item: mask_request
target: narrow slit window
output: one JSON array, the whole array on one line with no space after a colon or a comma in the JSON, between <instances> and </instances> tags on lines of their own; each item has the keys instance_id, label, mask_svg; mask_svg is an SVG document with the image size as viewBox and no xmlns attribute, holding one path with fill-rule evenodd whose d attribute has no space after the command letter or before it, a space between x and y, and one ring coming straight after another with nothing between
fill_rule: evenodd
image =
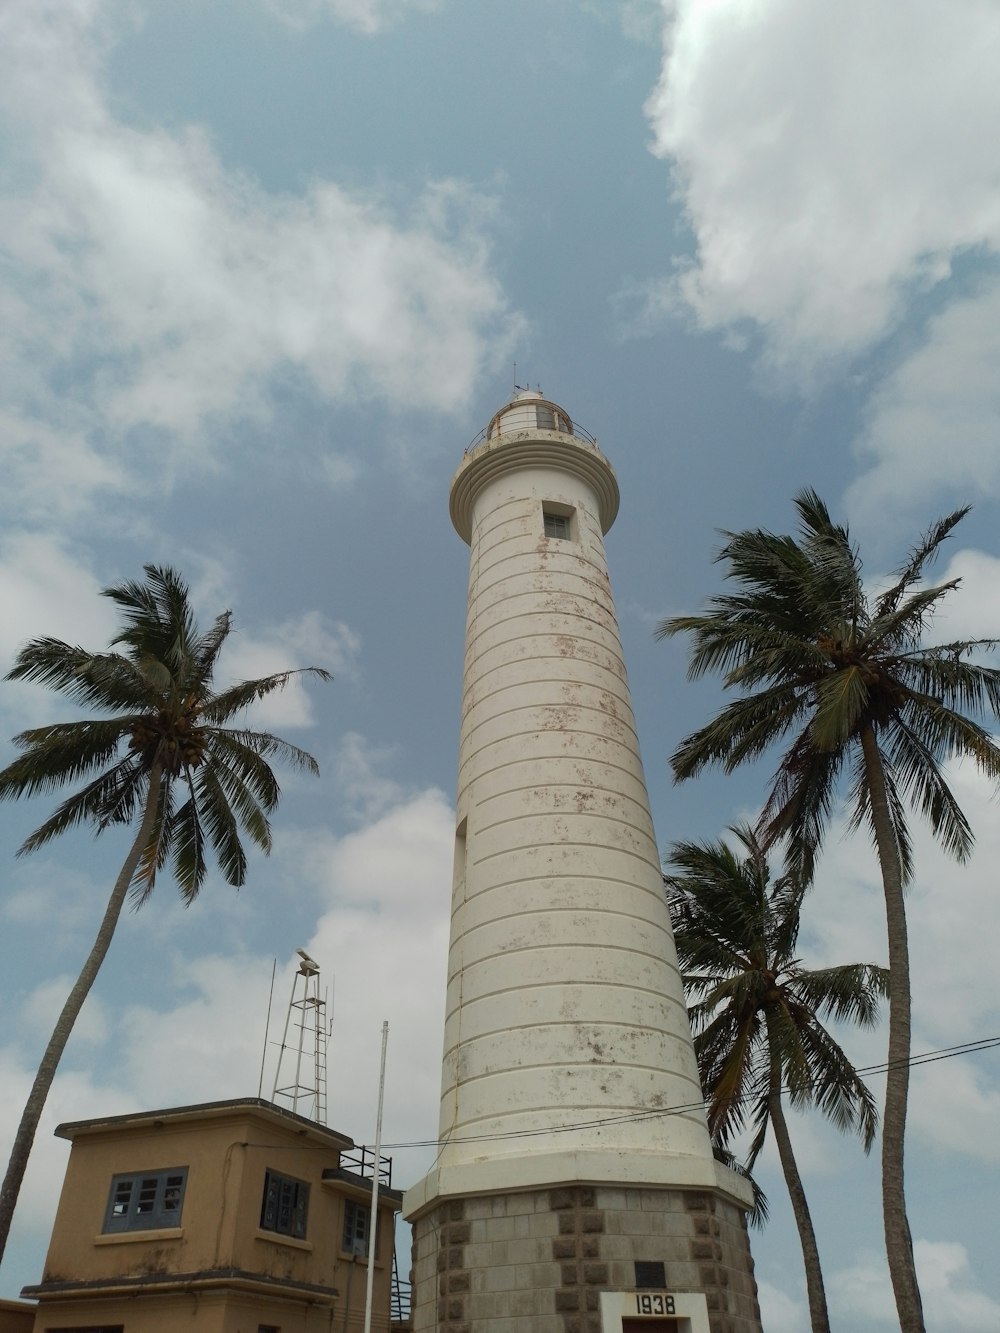
<instances>
[{"instance_id":1,"label":"narrow slit window","mask_svg":"<svg viewBox=\"0 0 1000 1333\"><path fill-rule=\"evenodd\" d=\"M459 824L456 833L455 840L453 874L453 899L457 902L465 901L465 891L467 864L467 818L463 818Z\"/></svg>"},{"instance_id":2,"label":"narrow slit window","mask_svg":"<svg viewBox=\"0 0 1000 1333\"><path fill-rule=\"evenodd\" d=\"M371 1208L348 1200L345 1205L343 1242L342 1247L345 1252L359 1256L367 1257L369 1248L371 1225ZM376 1234L376 1258L378 1254L378 1238Z\"/></svg>"},{"instance_id":3,"label":"narrow slit window","mask_svg":"<svg viewBox=\"0 0 1000 1333\"><path fill-rule=\"evenodd\" d=\"M634 1262L635 1276L635 1286L637 1290L650 1289L664 1290L666 1288L665 1263L657 1261L638 1261Z\"/></svg>"}]
</instances>

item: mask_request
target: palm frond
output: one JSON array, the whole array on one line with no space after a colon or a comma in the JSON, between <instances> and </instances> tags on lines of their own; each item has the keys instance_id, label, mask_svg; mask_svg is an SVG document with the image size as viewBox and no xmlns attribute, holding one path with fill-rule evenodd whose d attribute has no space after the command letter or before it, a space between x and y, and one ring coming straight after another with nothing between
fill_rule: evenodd
<instances>
[{"instance_id":1,"label":"palm frond","mask_svg":"<svg viewBox=\"0 0 1000 1333\"><path fill-rule=\"evenodd\" d=\"M252 704L285 687L292 678L301 675L312 676L325 681L332 679L331 673L321 667L307 667L275 673L266 677L241 682L217 694L201 708L201 715L206 723L220 726Z\"/></svg>"},{"instance_id":2,"label":"palm frond","mask_svg":"<svg viewBox=\"0 0 1000 1333\"><path fill-rule=\"evenodd\" d=\"M801 580L801 594L808 621L817 629L829 632L833 624L840 623L852 639L865 629L868 615L862 580L860 559L846 528L833 522L826 504L812 488L806 488L795 497L794 504L798 511L802 536L805 574Z\"/></svg>"},{"instance_id":3,"label":"palm frond","mask_svg":"<svg viewBox=\"0 0 1000 1333\"><path fill-rule=\"evenodd\" d=\"M918 646L938 603L959 585L959 580L955 579L944 584L920 588L880 616L873 617L867 638L873 650L881 651L891 650L898 653Z\"/></svg>"},{"instance_id":4,"label":"palm frond","mask_svg":"<svg viewBox=\"0 0 1000 1333\"><path fill-rule=\"evenodd\" d=\"M14 744L25 752L0 772L0 800L34 796L84 778L113 759L130 730L131 717L49 725L24 731L13 738Z\"/></svg>"},{"instance_id":5,"label":"palm frond","mask_svg":"<svg viewBox=\"0 0 1000 1333\"><path fill-rule=\"evenodd\" d=\"M55 639L36 639L21 649L8 678L32 681L115 714L112 718L55 724L21 733L14 741L23 752L0 773L0 799L32 796L82 781L86 782L28 837L20 850L29 853L71 828L90 822L99 834L111 825L130 823L143 805L154 767L162 774L154 825L133 877L133 901L142 904L169 858L184 899L189 902L205 879L207 847L215 851L225 879L242 884L246 866L239 829L266 853L272 844L268 816L277 806L281 792L269 760L316 773L319 767L308 752L270 733L221 725L240 710L282 688L297 674L329 679L327 671L314 667L278 673L213 694L211 684L215 664L232 627L229 611L217 617L205 634L198 630L185 581L169 566L145 565L144 579L127 581L104 590L120 611L121 627L110 652L95 654ZM177 782L186 784L188 799L177 808Z\"/></svg>"},{"instance_id":6,"label":"palm frond","mask_svg":"<svg viewBox=\"0 0 1000 1333\"><path fill-rule=\"evenodd\" d=\"M164 868L170 848L175 802L174 782L170 775L161 774L158 792L156 812L150 836L142 850L131 884L130 898L133 910L138 910L147 900L155 887L156 875Z\"/></svg>"},{"instance_id":7,"label":"palm frond","mask_svg":"<svg viewBox=\"0 0 1000 1333\"><path fill-rule=\"evenodd\" d=\"M280 786L266 758L256 747L255 738L251 735L249 744L244 741L245 734L218 731L211 734L206 747L220 778L232 792L243 791L268 815L276 809L280 796Z\"/></svg>"},{"instance_id":8,"label":"palm frond","mask_svg":"<svg viewBox=\"0 0 1000 1333\"><path fill-rule=\"evenodd\" d=\"M314 775L319 774L319 766L313 756L304 750L282 739L267 733L241 729L219 729L211 731L211 744L213 748L224 749L233 763L237 753L243 756L248 766L248 782L250 767L261 776L259 762L268 759L277 759L292 768L303 770ZM264 793L271 785L261 781L261 799L264 800Z\"/></svg>"},{"instance_id":9,"label":"palm frond","mask_svg":"<svg viewBox=\"0 0 1000 1333\"><path fill-rule=\"evenodd\" d=\"M877 600L875 608L875 618L880 619L893 613L907 590L921 579L925 566L935 559L943 542L948 538L955 527L971 511L971 505L967 505L934 522L909 554L907 560L898 572L897 580Z\"/></svg>"},{"instance_id":10,"label":"palm frond","mask_svg":"<svg viewBox=\"0 0 1000 1333\"><path fill-rule=\"evenodd\" d=\"M878 1115L875 1099L836 1041L817 1021L802 1029L802 1041L812 1079L811 1087L801 1090L800 1104L814 1105L843 1132L853 1132L858 1134L867 1153L870 1149L877 1133Z\"/></svg>"},{"instance_id":11,"label":"palm frond","mask_svg":"<svg viewBox=\"0 0 1000 1333\"><path fill-rule=\"evenodd\" d=\"M55 812L26 838L18 850L19 856L33 852L68 830L86 823L94 825L98 833L113 824L131 823L141 803L149 778L135 756L129 756L101 774L62 803Z\"/></svg>"},{"instance_id":12,"label":"palm frond","mask_svg":"<svg viewBox=\"0 0 1000 1333\"><path fill-rule=\"evenodd\" d=\"M821 752L829 752L842 748L851 742L869 702L870 692L863 667L851 665L827 674L816 683L809 735L811 745Z\"/></svg>"},{"instance_id":13,"label":"palm frond","mask_svg":"<svg viewBox=\"0 0 1000 1333\"><path fill-rule=\"evenodd\" d=\"M913 872L913 858L912 841L906 817L907 811L899 791L890 755L883 755L882 760L889 807L889 816L895 850L898 857L903 885L909 883ZM862 752L858 750L854 758L853 776L849 794L848 806L849 810L848 831L853 833L864 825L868 827L873 848L879 854L867 772Z\"/></svg>"},{"instance_id":14,"label":"palm frond","mask_svg":"<svg viewBox=\"0 0 1000 1333\"><path fill-rule=\"evenodd\" d=\"M805 969L794 955L806 882L790 873L772 880L761 843L753 829L741 825L730 830L736 842L674 843L666 864L675 873L666 875L673 928L682 972L710 1133L724 1147L748 1127L752 1136L746 1162L750 1168L762 1149L770 1121L770 1099L783 1083L790 1102L799 1107L815 1105L838 1126L858 1132L868 1144L875 1129L874 1102L841 1047L821 1025L824 1015L868 1027L878 1020L879 1000L888 993L888 972L874 965L857 963L816 970Z\"/></svg>"},{"instance_id":15,"label":"palm frond","mask_svg":"<svg viewBox=\"0 0 1000 1333\"><path fill-rule=\"evenodd\" d=\"M171 817L168 841L172 874L178 886L185 905L190 905L197 896L207 872L206 839L203 824L203 810L193 791Z\"/></svg>"},{"instance_id":16,"label":"palm frond","mask_svg":"<svg viewBox=\"0 0 1000 1333\"><path fill-rule=\"evenodd\" d=\"M821 1015L864 1027L874 1027L880 1019L880 1000L888 997L890 990L889 969L872 964L855 963L821 969L799 970L796 974L792 987L797 997L807 1009Z\"/></svg>"},{"instance_id":17,"label":"palm frond","mask_svg":"<svg viewBox=\"0 0 1000 1333\"><path fill-rule=\"evenodd\" d=\"M54 638L40 638L23 645L4 679L31 681L65 695L80 706L101 708L107 711L122 710L134 711L149 707L151 702L147 683L129 659L117 653L94 653Z\"/></svg>"},{"instance_id":18,"label":"palm frond","mask_svg":"<svg viewBox=\"0 0 1000 1333\"><path fill-rule=\"evenodd\" d=\"M713 1140L712 1146L715 1159L746 1181L752 1190L753 1204L747 1218L749 1225L755 1229L762 1230L769 1219L769 1205L767 1197L750 1171L730 1150L717 1140Z\"/></svg>"},{"instance_id":19,"label":"palm frond","mask_svg":"<svg viewBox=\"0 0 1000 1333\"><path fill-rule=\"evenodd\" d=\"M197 633L187 585L177 572L169 567L146 564L144 568L145 581L131 580L103 590L103 595L115 602L123 618L124 627L113 642L126 645L131 651L132 659L152 658L169 668L172 675L184 664Z\"/></svg>"},{"instance_id":20,"label":"palm frond","mask_svg":"<svg viewBox=\"0 0 1000 1333\"><path fill-rule=\"evenodd\" d=\"M906 710L912 716L914 727L907 726L902 717L897 717L883 748L896 779L911 804L917 806L946 851L961 863L971 854L974 838L969 822L945 779L936 755L953 747L945 742L946 736L960 752L977 754L981 769L1000 780L1000 752L986 733L965 719L926 702L922 706Z\"/></svg>"},{"instance_id":21,"label":"palm frond","mask_svg":"<svg viewBox=\"0 0 1000 1333\"><path fill-rule=\"evenodd\" d=\"M785 684L733 701L703 727L685 738L669 758L676 782L694 776L709 765L719 764L728 772L766 752L794 726L808 707L808 695L797 685Z\"/></svg>"},{"instance_id":22,"label":"palm frond","mask_svg":"<svg viewBox=\"0 0 1000 1333\"><path fill-rule=\"evenodd\" d=\"M206 684L212 680L217 659L232 629L232 613L227 610L216 617L212 627L198 639L193 648L192 657L194 675L197 680Z\"/></svg>"},{"instance_id":23,"label":"palm frond","mask_svg":"<svg viewBox=\"0 0 1000 1333\"><path fill-rule=\"evenodd\" d=\"M812 881L815 863L836 797L838 780L845 760L845 749L821 750L813 746L811 728L808 724L798 735L784 757L772 781L758 824L758 835L766 851L782 840L786 843L786 870L796 880L806 884Z\"/></svg>"},{"instance_id":24,"label":"palm frond","mask_svg":"<svg viewBox=\"0 0 1000 1333\"><path fill-rule=\"evenodd\" d=\"M230 780L227 770L219 764L201 769L197 777L197 796L208 838L227 883L239 888L245 882L247 861L239 835L239 821L260 848L266 852L270 847L270 832L265 816L243 785Z\"/></svg>"},{"instance_id":25,"label":"palm frond","mask_svg":"<svg viewBox=\"0 0 1000 1333\"><path fill-rule=\"evenodd\" d=\"M1000 712L1000 669L964 659L968 654L981 649L992 650L998 646L998 640L964 640L947 644L918 648L897 658L893 665L894 673L902 685L913 692L933 699L942 707L953 710L961 710L980 718Z\"/></svg>"}]
</instances>

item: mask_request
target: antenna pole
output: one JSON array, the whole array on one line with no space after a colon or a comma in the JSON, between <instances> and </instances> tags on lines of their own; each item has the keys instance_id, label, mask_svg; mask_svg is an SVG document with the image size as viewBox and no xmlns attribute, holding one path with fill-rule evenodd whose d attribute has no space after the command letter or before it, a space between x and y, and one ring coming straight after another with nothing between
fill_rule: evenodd
<instances>
[{"instance_id":1,"label":"antenna pole","mask_svg":"<svg viewBox=\"0 0 1000 1333\"><path fill-rule=\"evenodd\" d=\"M272 972L266 1018L264 1038L261 1061L258 1091L258 1100L262 1099L263 1081L269 1030L269 1026L276 972L276 955L272 964Z\"/></svg>"},{"instance_id":2,"label":"antenna pole","mask_svg":"<svg viewBox=\"0 0 1000 1333\"><path fill-rule=\"evenodd\" d=\"M380 1177L380 1157L386 1054L388 1031L388 1021L382 1023L382 1038L375 1148L369 1239L364 1333L371 1333L372 1298L373 1290L375 1254L378 1235L378 1200Z\"/></svg>"}]
</instances>

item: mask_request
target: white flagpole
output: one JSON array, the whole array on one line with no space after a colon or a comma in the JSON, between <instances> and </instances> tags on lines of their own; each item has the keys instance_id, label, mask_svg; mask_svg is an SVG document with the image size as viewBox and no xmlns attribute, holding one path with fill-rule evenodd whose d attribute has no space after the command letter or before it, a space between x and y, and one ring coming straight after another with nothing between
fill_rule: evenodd
<instances>
[{"instance_id":1,"label":"white flagpole","mask_svg":"<svg viewBox=\"0 0 1000 1333\"><path fill-rule=\"evenodd\" d=\"M382 1040L375 1149L375 1155L370 1220L364 1333L371 1333L371 1324L375 1255L378 1237L378 1202L380 1170L380 1154L387 1040L388 1034L388 1022L384 1021L382 1027Z\"/></svg>"}]
</instances>

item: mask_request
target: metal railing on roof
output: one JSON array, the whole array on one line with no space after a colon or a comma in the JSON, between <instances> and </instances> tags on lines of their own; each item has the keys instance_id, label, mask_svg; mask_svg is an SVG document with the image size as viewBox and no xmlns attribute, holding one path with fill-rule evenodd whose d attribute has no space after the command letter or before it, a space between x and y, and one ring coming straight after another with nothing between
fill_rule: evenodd
<instances>
[{"instance_id":1,"label":"metal railing on roof","mask_svg":"<svg viewBox=\"0 0 1000 1333\"><path fill-rule=\"evenodd\" d=\"M569 434L574 437L581 439L595 447L599 447L597 438L577 422L573 420ZM467 446L465 452L469 452L487 439L492 419ZM505 432L495 432L495 437ZM519 430L524 428L519 426Z\"/></svg>"},{"instance_id":2,"label":"metal railing on roof","mask_svg":"<svg viewBox=\"0 0 1000 1333\"><path fill-rule=\"evenodd\" d=\"M341 1167L354 1172L365 1179L373 1179L375 1172L375 1154L373 1149L363 1145L356 1145L353 1151L341 1151L340 1162ZM379 1185L392 1189L392 1157L379 1156Z\"/></svg>"}]
</instances>

